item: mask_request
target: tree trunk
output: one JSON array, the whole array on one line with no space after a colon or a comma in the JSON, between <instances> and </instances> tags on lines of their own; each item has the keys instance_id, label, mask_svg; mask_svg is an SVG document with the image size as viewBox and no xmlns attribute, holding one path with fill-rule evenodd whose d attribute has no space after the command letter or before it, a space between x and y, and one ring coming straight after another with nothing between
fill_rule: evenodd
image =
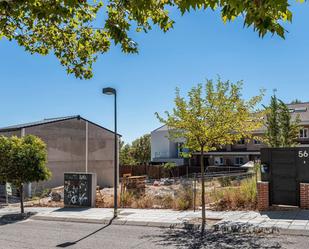
<instances>
[{"instance_id":1,"label":"tree trunk","mask_svg":"<svg viewBox=\"0 0 309 249\"><path fill-rule=\"evenodd\" d=\"M23 190L23 184L21 184L19 189L20 193L20 201L21 213L24 214L24 210L23 195L24 195Z\"/></svg>"},{"instance_id":2,"label":"tree trunk","mask_svg":"<svg viewBox=\"0 0 309 249\"><path fill-rule=\"evenodd\" d=\"M204 148L202 145L201 150L201 158L200 162L201 170L201 176L202 188L201 195L202 201L202 222L201 233L203 234L205 229L206 219L205 201L205 180L204 171L205 173L204 164Z\"/></svg>"}]
</instances>

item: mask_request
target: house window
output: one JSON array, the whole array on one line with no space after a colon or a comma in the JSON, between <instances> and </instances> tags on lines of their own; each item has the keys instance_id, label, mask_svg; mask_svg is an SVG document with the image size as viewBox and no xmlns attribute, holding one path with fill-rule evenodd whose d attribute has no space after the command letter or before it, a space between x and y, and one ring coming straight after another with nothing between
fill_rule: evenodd
<instances>
[{"instance_id":1,"label":"house window","mask_svg":"<svg viewBox=\"0 0 309 249\"><path fill-rule=\"evenodd\" d=\"M254 144L259 145L261 144L261 141L259 140L254 139Z\"/></svg>"},{"instance_id":2,"label":"house window","mask_svg":"<svg viewBox=\"0 0 309 249\"><path fill-rule=\"evenodd\" d=\"M241 139L236 143L241 145L245 144L245 139Z\"/></svg>"},{"instance_id":3,"label":"house window","mask_svg":"<svg viewBox=\"0 0 309 249\"><path fill-rule=\"evenodd\" d=\"M235 165L243 165L244 164L244 160L243 157L236 157L235 160Z\"/></svg>"},{"instance_id":4,"label":"house window","mask_svg":"<svg viewBox=\"0 0 309 249\"><path fill-rule=\"evenodd\" d=\"M223 157L215 157L214 159L214 163L216 166L221 165L225 164L224 163L224 161Z\"/></svg>"},{"instance_id":5,"label":"house window","mask_svg":"<svg viewBox=\"0 0 309 249\"><path fill-rule=\"evenodd\" d=\"M299 136L301 138L308 138L308 128L303 128L305 129L300 129Z\"/></svg>"}]
</instances>

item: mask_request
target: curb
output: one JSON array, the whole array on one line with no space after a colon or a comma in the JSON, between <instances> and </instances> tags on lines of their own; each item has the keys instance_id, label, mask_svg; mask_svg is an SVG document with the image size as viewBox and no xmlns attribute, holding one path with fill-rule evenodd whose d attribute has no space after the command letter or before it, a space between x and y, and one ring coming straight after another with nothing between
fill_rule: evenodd
<instances>
[{"instance_id":1,"label":"curb","mask_svg":"<svg viewBox=\"0 0 309 249\"><path fill-rule=\"evenodd\" d=\"M309 230L295 229L287 229L279 228L279 233L283 235L287 235L302 236L309 236Z\"/></svg>"},{"instance_id":2,"label":"curb","mask_svg":"<svg viewBox=\"0 0 309 249\"><path fill-rule=\"evenodd\" d=\"M185 228L189 229L198 228L201 226L197 224L181 223L182 222L176 223L167 222L137 221L127 220L115 219L111 221L110 219L92 219L76 218L56 217L52 217L36 215L29 218L33 220L48 221L69 222L83 223L100 224L107 224L111 223L113 225L118 225L139 226L153 227L162 228Z\"/></svg>"}]
</instances>

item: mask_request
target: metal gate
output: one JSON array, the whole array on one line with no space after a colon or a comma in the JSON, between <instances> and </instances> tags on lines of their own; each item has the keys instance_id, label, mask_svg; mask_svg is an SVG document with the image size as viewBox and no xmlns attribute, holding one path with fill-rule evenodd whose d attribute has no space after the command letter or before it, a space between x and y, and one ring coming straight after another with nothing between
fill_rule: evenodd
<instances>
[{"instance_id":1,"label":"metal gate","mask_svg":"<svg viewBox=\"0 0 309 249\"><path fill-rule=\"evenodd\" d=\"M270 204L299 206L300 193L299 188L300 183L309 183L309 147L300 147L298 148L266 148L261 150L261 159L262 165L267 166L268 168L267 172L262 173L262 181L268 181L270 185Z\"/></svg>"}]
</instances>

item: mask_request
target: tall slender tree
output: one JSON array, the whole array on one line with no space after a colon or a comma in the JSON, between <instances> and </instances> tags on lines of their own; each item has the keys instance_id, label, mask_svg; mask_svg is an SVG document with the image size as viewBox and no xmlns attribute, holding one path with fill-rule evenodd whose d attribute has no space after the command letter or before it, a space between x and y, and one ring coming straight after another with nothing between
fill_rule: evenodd
<instances>
[{"instance_id":1,"label":"tall slender tree","mask_svg":"<svg viewBox=\"0 0 309 249\"><path fill-rule=\"evenodd\" d=\"M266 140L267 144L271 147L292 147L298 145L297 139L299 135L299 131L301 127L300 124L300 119L298 114L293 121L291 114L287 105L282 101L277 98L275 94L271 97L271 101L269 107L266 107L266 116L265 125L267 129L266 136Z\"/></svg>"},{"instance_id":2,"label":"tall slender tree","mask_svg":"<svg viewBox=\"0 0 309 249\"><path fill-rule=\"evenodd\" d=\"M296 141L299 136L299 132L301 127L300 124L300 119L298 114L294 120L293 121L288 107L285 103L280 100L279 101L279 107L280 113L279 111L280 131L280 146L283 147L293 147L295 146L299 143Z\"/></svg>"},{"instance_id":3,"label":"tall slender tree","mask_svg":"<svg viewBox=\"0 0 309 249\"><path fill-rule=\"evenodd\" d=\"M278 100L275 94L271 97L271 99L269 107L266 107L266 123L265 123L267 128L266 137L267 143L272 147L279 147L280 143L280 133L279 114L279 105Z\"/></svg>"},{"instance_id":4,"label":"tall slender tree","mask_svg":"<svg viewBox=\"0 0 309 249\"><path fill-rule=\"evenodd\" d=\"M172 112L165 112L167 117L163 118L156 112L157 118L168 127L170 139L185 138L185 147L193 151L199 151L201 155L200 165L201 167L202 197L202 233L204 232L206 220L205 203L205 182L204 155L206 152L213 151L223 146L234 143L242 138L248 138L252 137L252 132L262 125L261 119L263 114L257 110L256 106L262 99L263 93L246 101L241 98L242 81L235 84L228 81L224 82L219 78L215 84L212 80L207 80L205 87L201 84L191 89L188 94L188 99L181 97L179 89L176 90L175 106Z\"/></svg>"}]
</instances>

